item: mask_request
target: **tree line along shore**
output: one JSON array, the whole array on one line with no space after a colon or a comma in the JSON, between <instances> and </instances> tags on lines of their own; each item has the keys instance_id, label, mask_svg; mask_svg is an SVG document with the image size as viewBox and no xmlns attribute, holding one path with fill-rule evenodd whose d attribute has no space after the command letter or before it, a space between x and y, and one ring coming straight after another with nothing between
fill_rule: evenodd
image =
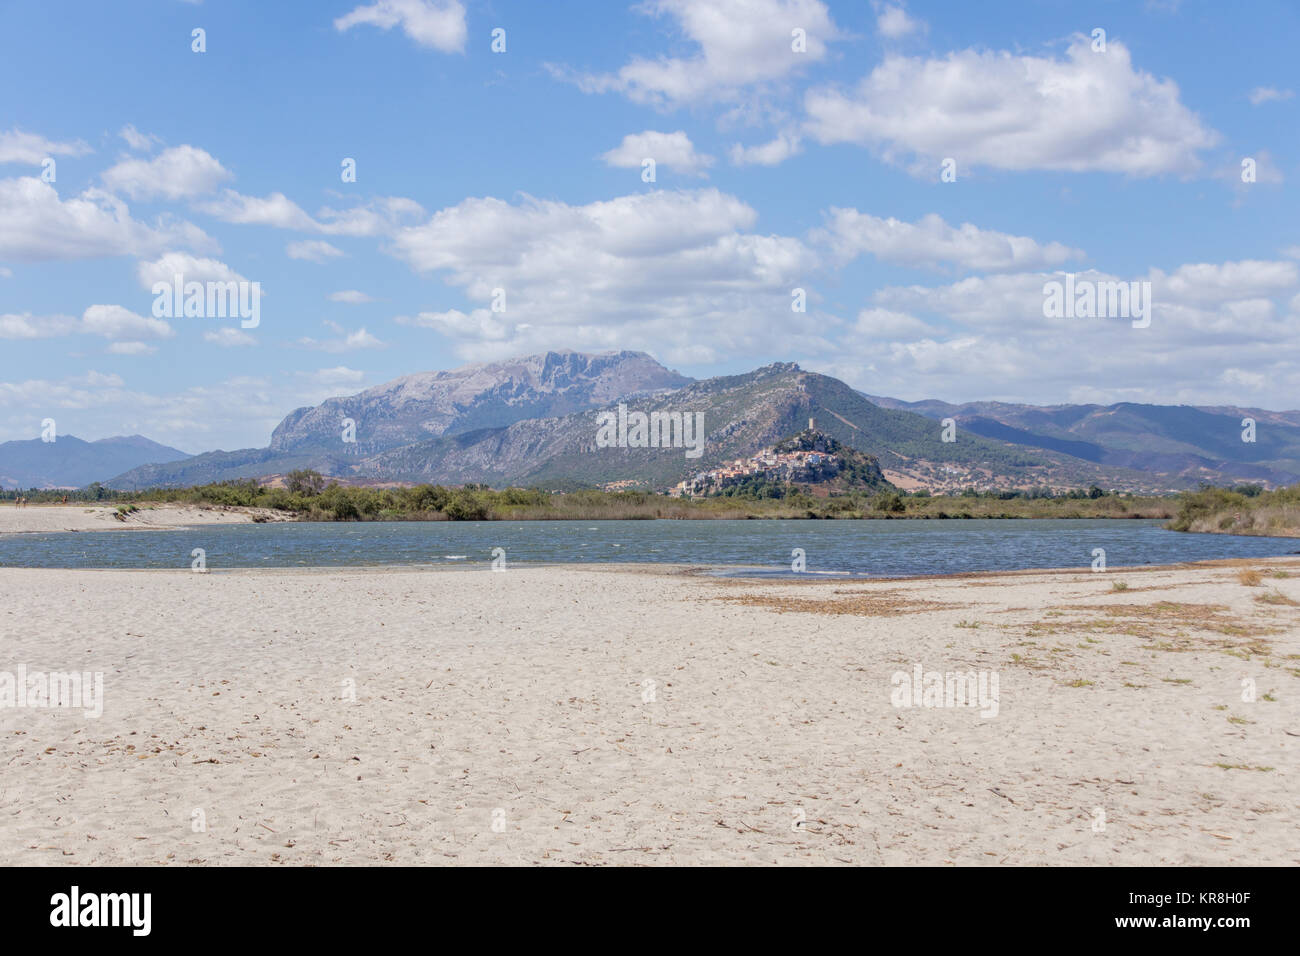
<instances>
[{"instance_id":1,"label":"tree line along shore","mask_svg":"<svg viewBox=\"0 0 1300 956\"><path fill-rule=\"evenodd\" d=\"M823 518L828 519L1139 518L1168 520L1175 530L1281 535L1300 528L1300 486L1269 492L1250 485L1231 489L1209 488L1166 497L1110 492L1096 487L1055 493L1046 490L965 492L954 495L865 490L818 496L801 486L757 483L705 498L675 498L646 491L579 490L564 492L519 488L493 489L486 485L387 487L343 486L311 471L292 472L280 487L263 486L253 479L184 488L123 492L96 485L76 490L1 491L0 499L13 503L20 497L30 504L87 503L115 506L125 515L145 507L170 504L267 509L282 512L299 520L334 521L401 520L550 520Z\"/></svg>"},{"instance_id":2,"label":"tree line along shore","mask_svg":"<svg viewBox=\"0 0 1300 956\"><path fill-rule=\"evenodd\" d=\"M855 519L1031 519L1138 518L1167 520L1171 529L1178 531L1286 536L1300 535L1300 485L1270 491L1251 484L1227 488L1210 487L1164 496L1119 493L1093 487L1087 490L967 491L952 496L894 490L854 491L819 496L798 485L760 482L729 489L725 493L702 498L677 498L641 490L556 492L531 488L492 489L488 485L387 487L343 486L313 471L292 472L281 486L265 486L252 479L183 488L122 492L95 484L79 490L0 490L0 500L30 504L93 503L115 506L124 516L145 507L170 504L267 509L310 521L449 520L789 519L794 518Z\"/></svg>"}]
</instances>

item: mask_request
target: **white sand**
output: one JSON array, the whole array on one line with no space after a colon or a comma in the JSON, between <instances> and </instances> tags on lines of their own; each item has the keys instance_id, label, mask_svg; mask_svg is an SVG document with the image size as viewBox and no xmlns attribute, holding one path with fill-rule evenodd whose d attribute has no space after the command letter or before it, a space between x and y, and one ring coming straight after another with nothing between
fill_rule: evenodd
<instances>
[{"instance_id":1,"label":"white sand","mask_svg":"<svg viewBox=\"0 0 1300 956\"><path fill-rule=\"evenodd\" d=\"M1253 600L1273 591L1300 602L1300 561L1252 562L1252 568L1288 568L1290 576L1244 587L1232 566L869 583L733 583L667 571L612 567L353 571L155 572L0 569L0 669L103 671L105 704L99 720L53 710L0 708L0 863L585 864L801 863L916 864L1283 864L1300 862L1296 757L1300 739L1300 607ZM920 662L926 670L990 669L999 675L999 715L985 720L972 708L894 708L890 675ZM721 601L743 595L821 602L855 600L861 613L814 613ZM1282 628L1268 637L1206 632L1187 619L1247 629ZM1125 621L1140 637L1111 628L1061 629L1063 624ZM1158 602L1225 606L1226 612L1159 606ZM1258 699L1242 702L1242 678L1255 680ZM355 703L340 698L347 680L355 681ZM642 702L646 680L655 681L655 701ZM890 616L902 601L930 602ZM1122 619L1095 609L1124 608Z\"/></svg>"},{"instance_id":2,"label":"white sand","mask_svg":"<svg viewBox=\"0 0 1300 956\"><path fill-rule=\"evenodd\" d=\"M172 528L217 524L251 523L256 519L263 521L288 521L285 513L267 509L218 506L183 505L143 505L135 512L118 519L116 506L100 506L74 502L64 505L32 505L17 508L11 501L0 502L0 533L21 533Z\"/></svg>"}]
</instances>

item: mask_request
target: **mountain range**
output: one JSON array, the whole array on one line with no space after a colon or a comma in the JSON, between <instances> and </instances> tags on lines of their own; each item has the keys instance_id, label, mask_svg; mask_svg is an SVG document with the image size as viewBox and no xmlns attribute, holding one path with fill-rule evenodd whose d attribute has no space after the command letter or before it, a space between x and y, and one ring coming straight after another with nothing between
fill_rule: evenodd
<instances>
[{"instance_id":1,"label":"mountain range","mask_svg":"<svg viewBox=\"0 0 1300 956\"><path fill-rule=\"evenodd\" d=\"M71 435L58 435L52 442L46 442L38 438L0 443L0 487L28 489L33 488L75 488L106 480L129 469L152 463L166 463L188 458L189 454L138 435L113 437L88 442Z\"/></svg>"},{"instance_id":2,"label":"mountain range","mask_svg":"<svg viewBox=\"0 0 1300 956\"><path fill-rule=\"evenodd\" d=\"M743 458L801 431L814 418L817 430L878 460L886 478L900 487L950 491L966 488L1101 487L1156 492L1193 487L1202 482L1283 484L1300 481L1300 413L1243 408L1144 405L1140 404L1035 406L993 402L954 404L938 401L907 402L857 391L838 379L780 362L743 374L693 380L661 365L644 352L552 352L506 361L409 375L370 389L291 412L274 431L267 447L186 456L161 446L148 461L135 460L116 473L79 472L114 488L133 489L263 477L308 467L345 481L515 484L558 490L605 486L663 489L695 474ZM626 413L702 413L705 436L702 455L690 457L684 447L605 447L596 441L602 415L622 404ZM11 467L7 449L33 442L0 445L0 476L37 473ZM41 473L51 483L66 484L66 474L47 467ZM1255 442L1242 441L1245 418L1255 420Z\"/></svg>"}]
</instances>

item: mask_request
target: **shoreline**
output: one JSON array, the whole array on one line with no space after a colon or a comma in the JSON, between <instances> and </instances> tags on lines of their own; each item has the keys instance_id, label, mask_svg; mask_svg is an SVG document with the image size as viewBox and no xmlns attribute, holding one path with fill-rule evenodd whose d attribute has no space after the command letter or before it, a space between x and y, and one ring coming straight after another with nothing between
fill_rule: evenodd
<instances>
[{"instance_id":1,"label":"shoreline","mask_svg":"<svg viewBox=\"0 0 1300 956\"><path fill-rule=\"evenodd\" d=\"M259 569L207 574L0 568L3 672L72 670L103 674L102 716L0 705L0 736L7 742L0 862L34 864L221 865L512 864L643 864L1282 865L1300 862L1292 818L1300 724L1300 559L1229 560L1182 567L1124 569L1130 588L1114 591L1115 571L1020 571L923 579L794 581L716 578L665 565L561 565L447 576L420 569ZM900 703L895 692L917 671L986 674L997 698L985 709ZM1250 564L1261 583L1247 586L1236 564Z\"/></svg>"},{"instance_id":2,"label":"shoreline","mask_svg":"<svg viewBox=\"0 0 1300 956\"><path fill-rule=\"evenodd\" d=\"M1088 575L1102 581L1109 575L1265 566L1300 569L1300 551L1293 554L1209 559L1153 565L1111 565L1103 572L1094 572L1087 566L1042 567L873 576L845 571L781 572L781 568L746 565L595 561L584 563L513 560L508 570L656 574L666 576L694 577L707 580L803 586L832 585L851 583L910 583L954 581L988 578ZM0 570L55 573L200 574L210 576L296 574L302 575L409 573L492 573L489 558L473 562L343 565L229 566L209 568L199 573L184 567L33 567L0 565ZM754 574L730 573L749 569Z\"/></svg>"}]
</instances>

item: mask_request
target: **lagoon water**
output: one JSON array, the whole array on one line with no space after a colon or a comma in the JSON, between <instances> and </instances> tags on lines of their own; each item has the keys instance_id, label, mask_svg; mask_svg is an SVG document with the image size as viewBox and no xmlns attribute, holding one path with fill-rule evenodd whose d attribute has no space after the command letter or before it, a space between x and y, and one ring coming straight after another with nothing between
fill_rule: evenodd
<instances>
[{"instance_id":1,"label":"lagoon water","mask_svg":"<svg viewBox=\"0 0 1300 956\"><path fill-rule=\"evenodd\" d=\"M892 576L1044 568L1091 568L1094 548L1104 548L1108 568L1238 557L1262 557L1300 553L1300 539L1178 533L1163 529L1161 521L1110 519L955 519L947 520L696 520L301 523L249 524L184 529L0 535L0 567L187 569L194 549L204 548L208 569L413 565L488 568L495 548L504 549L506 564L571 563L658 563L700 565L732 573L789 575L793 549L804 549L807 572Z\"/></svg>"}]
</instances>

